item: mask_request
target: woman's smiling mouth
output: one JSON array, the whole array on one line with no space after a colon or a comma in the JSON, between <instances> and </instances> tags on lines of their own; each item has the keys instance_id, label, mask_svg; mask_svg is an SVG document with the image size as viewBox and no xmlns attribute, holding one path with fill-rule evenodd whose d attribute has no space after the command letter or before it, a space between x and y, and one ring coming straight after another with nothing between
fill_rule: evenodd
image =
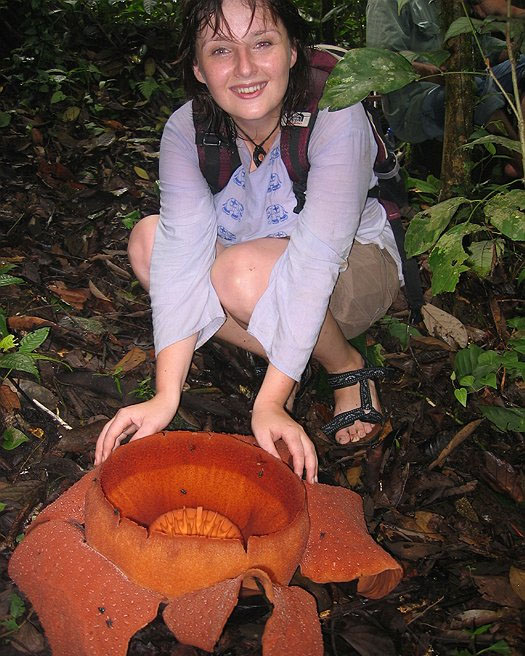
<instances>
[{"instance_id":1,"label":"woman's smiling mouth","mask_svg":"<svg viewBox=\"0 0 525 656\"><path fill-rule=\"evenodd\" d=\"M240 86L232 87L232 91L233 91L237 94L245 96L256 94L265 88L267 84L266 82L262 82L248 86Z\"/></svg>"}]
</instances>

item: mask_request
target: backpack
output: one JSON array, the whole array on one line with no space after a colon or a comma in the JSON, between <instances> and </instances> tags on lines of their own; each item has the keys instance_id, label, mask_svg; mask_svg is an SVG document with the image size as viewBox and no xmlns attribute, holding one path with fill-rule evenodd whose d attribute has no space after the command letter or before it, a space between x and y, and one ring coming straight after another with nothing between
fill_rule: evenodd
<instances>
[{"instance_id":1,"label":"backpack","mask_svg":"<svg viewBox=\"0 0 525 656\"><path fill-rule=\"evenodd\" d=\"M381 119L372 103L365 100L363 104L378 148L373 170L379 181L367 196L377 198L385 210L392 229L401 260L407 298L411 311L411 321L417 323L422 320L420 310L424 302L417 261L413 258L407 259L404 248L404 232L399 205L406 203L406 194L399 172L399 163L393 149L389 147L381 126ZM346 51L336 46L319 45L310 50L311 85L306 107L289 118L287 124L282 126L280 144L281 156L293 185L293 189L297 202L294 212L299 214L305 203L308 173L310 166L308 159L308 145L318 112L318 105L327 79L334 67ZM241 164L237 148L224 141L193 113L200 169L213 194L220 192L226 185L234 172Z\"/></svg>"}]
</instances>

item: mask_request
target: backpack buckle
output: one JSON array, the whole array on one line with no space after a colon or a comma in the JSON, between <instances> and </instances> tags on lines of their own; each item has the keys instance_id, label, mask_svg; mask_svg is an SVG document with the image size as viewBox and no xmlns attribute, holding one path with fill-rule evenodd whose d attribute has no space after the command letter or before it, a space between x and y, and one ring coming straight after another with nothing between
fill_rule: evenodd
<instances>
[{"instance_id":1,"label":"backpack buckle","mask_svg":"<svg viewBox=\"0 0 525 656\"><path fill-rule=\"evenodd\" d=\"M222 143L221 139L214 133L208 132L203 134L202 141L202 146L212 146L221 147Z\"/></svg>"}]
</instances>

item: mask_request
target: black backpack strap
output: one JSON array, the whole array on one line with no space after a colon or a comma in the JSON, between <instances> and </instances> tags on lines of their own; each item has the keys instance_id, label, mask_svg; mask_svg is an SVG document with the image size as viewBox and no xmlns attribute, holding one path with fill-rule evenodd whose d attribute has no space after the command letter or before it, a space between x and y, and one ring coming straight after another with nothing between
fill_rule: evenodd
<instances>
[{"instance_id":1,"label":"black backpack strap","mask_svg":"<svg viewBox=\"0 0 525 656\"><path fill-rule=\"evenodd\" d=\"M227 184L234 172L241 164L240 157L236 145L225 141L201 121L194 111L193 116L195 131L195 142L197 147L200 169L213 194L220 192Z\"/></svg>"}]
</instances>

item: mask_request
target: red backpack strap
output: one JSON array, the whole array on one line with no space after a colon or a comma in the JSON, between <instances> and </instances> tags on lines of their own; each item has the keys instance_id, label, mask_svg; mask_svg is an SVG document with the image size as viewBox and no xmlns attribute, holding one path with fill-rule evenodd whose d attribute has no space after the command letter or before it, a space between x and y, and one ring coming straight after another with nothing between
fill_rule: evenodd
<instances>
[{"instance_id":1,"label":"red backpack strap","mask_svg":"<svg viewBox=\"0 0 525 656\"><path fill-rule=\"evenodd\" d=\"M307 179L310 166L308 158L308 146L311 133L313 129L318 112L318 104L323 92L326 81L330 73L337 62L337 57L326 51L311 49L310 54L310 77L311 81L308 99L304 110L298 111L292 116L287 117L289 123L282 128L280 145L281 151L281 156L293 185L293 190L297 200L297 205L294 209L294 213L299 213L304 205Z\"/></svg>"},{"instance_id":2,"label":"red backpack strap","mask_svg":"<svg viewBox=\"0 0 525 656\"><path fill-rule=\"evenodd\" d=\"M227 184L235 171L241 164L240 158L237 147L223 140L214 132L193 111L193 119L195 130L195 141L197 148L200 169L213 194L220 192Z\"/></svg>"}]
</instances>

